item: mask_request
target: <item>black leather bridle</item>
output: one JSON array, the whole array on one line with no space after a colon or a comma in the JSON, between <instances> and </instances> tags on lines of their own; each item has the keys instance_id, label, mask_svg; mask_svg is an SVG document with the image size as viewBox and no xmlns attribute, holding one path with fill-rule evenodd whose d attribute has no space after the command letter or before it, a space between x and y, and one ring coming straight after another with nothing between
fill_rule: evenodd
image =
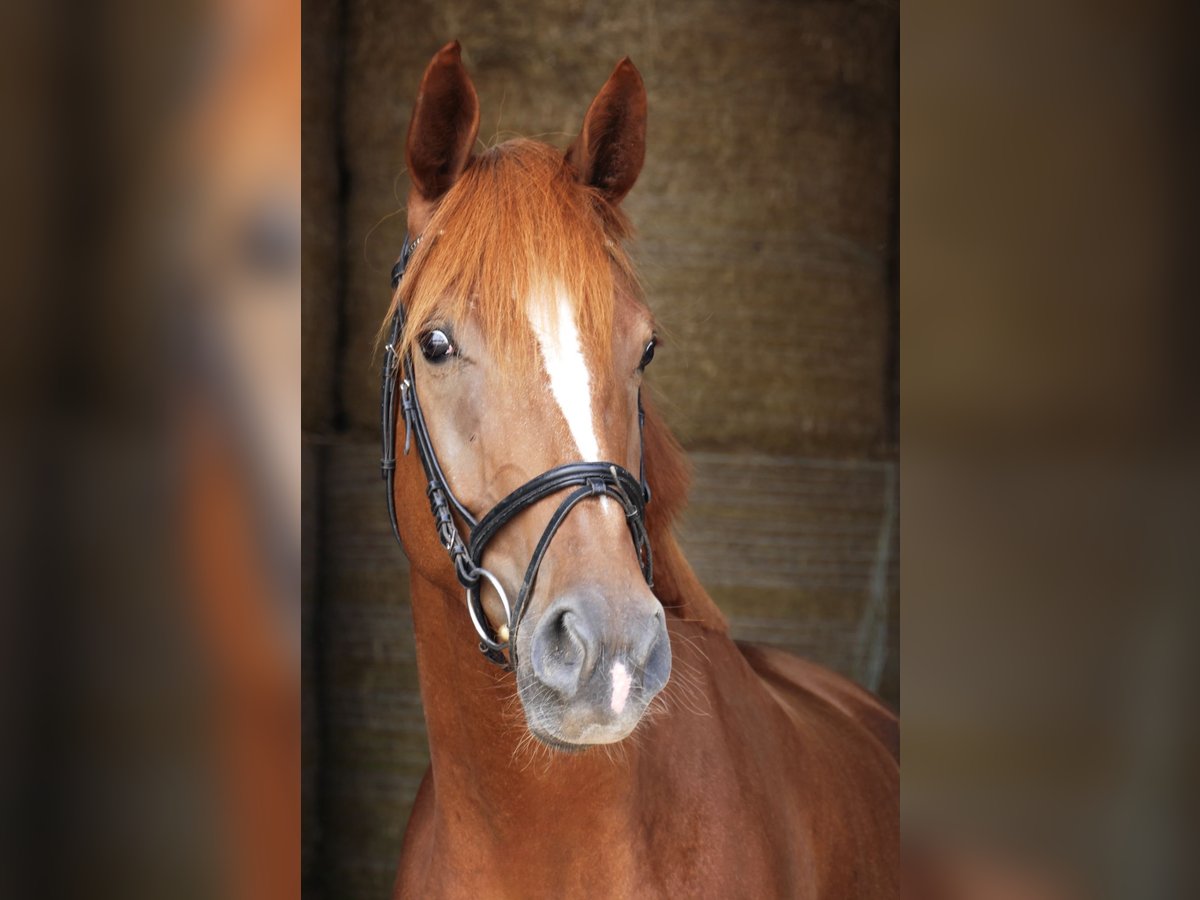
<instances>
[{"instance_id":1,"label":"black leather bridle","mask_svg":"<svg viewBox=\"0 0 1200 900\"><path fill-rule=\"evenodd\" d=\"M384 354L381 383L382 476L385 481L388 511L395 538L400 541L394 494L397 400L405 423L404 451L406 455L414 438L427 481L426 491L441 544L449 552L457 578L466 590L467 610L480 640L479 649L491 661L505 668L516 669L516 634L539 569L551 541L569 513L587 497L610 496L621 504L645 580L653 588L653 560L644 512L651 495L645 479L644 440L642 444L639 478L612 462L571 462L549 470L513 490L478 521L455 496L437 459L417 395L411 354L399 355L398 348L405 321L403 306L397 301ZM506 524L528 507L552 495L571 488L547 523L529 562L514 606L510 606L505 590L497 578L480 564L487 545ZM485 579L493 586L504 608L506 620L499 630L493 630L481 605L480 586ZM406 240L402 253L392 272L392 292L397 290L411 255L422 239ZM645 424L640 391L638 398L639 440ZM466 525L468 540L464 543L454 514Z\"/></svg>"}]
</instances>

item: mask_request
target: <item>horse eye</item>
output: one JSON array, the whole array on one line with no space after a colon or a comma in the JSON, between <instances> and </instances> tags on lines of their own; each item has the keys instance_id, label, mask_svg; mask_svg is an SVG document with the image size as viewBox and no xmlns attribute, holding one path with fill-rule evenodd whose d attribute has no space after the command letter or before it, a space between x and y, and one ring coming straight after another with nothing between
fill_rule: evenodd
<instances>
[{"instance_id":1,"label":"horse eye","mask_svg":"<svg viewBox=\"0 0 1200 900\"><path fill-rule=\"evenodd\" d=\"M638 367L639 369L643 369L653 360L657 341L657 337L652 337L645 347L643 355Z\"/></svg>"},{"instance_id":2,"label":"horse eye","mask_svg":"<svg viewBox=\"0 0 1200 900\"><path fill-rule=\"evenodd\" d=\"M436 364L441 363L456 354L457 350L446 333L439 329L433 329L423 333L420 337L419 342L422 353L429 362Z\"/></svg>"}]
</instances>

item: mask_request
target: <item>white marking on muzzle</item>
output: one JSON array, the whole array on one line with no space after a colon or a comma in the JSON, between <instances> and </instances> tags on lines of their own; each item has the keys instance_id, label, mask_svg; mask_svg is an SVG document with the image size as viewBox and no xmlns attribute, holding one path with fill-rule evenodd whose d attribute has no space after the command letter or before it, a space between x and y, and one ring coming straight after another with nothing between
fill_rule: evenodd
<instances>
[{"instance_id":1,"label":"white marking on muzzle","mask_svg":"<svg viewBox=\"0 0 1200 900\"><path fill-rule=\"evenodd\" d=\"M622 662L613 663L612 674L613 690L610 705L614 713L621 713L628 697L631 685L631 678Z\"/></svg>"}]
</instances>

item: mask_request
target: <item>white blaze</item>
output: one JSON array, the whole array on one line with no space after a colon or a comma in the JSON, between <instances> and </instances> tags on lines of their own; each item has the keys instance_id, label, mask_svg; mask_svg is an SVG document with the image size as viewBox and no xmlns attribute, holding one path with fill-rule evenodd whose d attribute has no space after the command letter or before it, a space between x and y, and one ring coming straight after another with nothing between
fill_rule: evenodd
<instances>
[{"instance_id":1,"label":"white blaze","mask_svg":"<svg viewBox=\"0 0 1200 900\"><path fill-rule=\"evenodd\" d=\"M581 459L585 461L598 461L600 457L598 441L594 428L591 401L590 376L583 353L571 303L561 285L554 285L554 314L546 308L547 304L535 301L528 311L530 322L537 339L550 384L551 391L563 414Z\"/></svg>"},{"instance_id":2,"label":"white blaze","mask_svg":"<svg viewBox=\"0 0 1200 900\"><path fill-rule=\"evenodd\" d=\"M613 691L610 705L612 710L618 714L622 711L627 700L631 685L631 678L622 662L614 662L612 670L612 677Z\"/></svg>"}]
</instances>

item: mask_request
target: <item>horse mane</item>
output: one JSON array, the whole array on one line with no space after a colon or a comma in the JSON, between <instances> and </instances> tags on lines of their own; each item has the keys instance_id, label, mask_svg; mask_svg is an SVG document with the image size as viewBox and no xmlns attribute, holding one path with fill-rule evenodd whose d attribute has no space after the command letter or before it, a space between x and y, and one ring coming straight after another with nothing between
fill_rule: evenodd
<instances>
[{"instance_id":1,"label":"horse mane","mask_svg":"<svg viewBox=\"0 0 1200 900\"><path fill-rule=\"evenodd\" d=\"M675 536L674 525L687 502L691 478L691 467L685 452L659 413L652 399L644 391L643 404L645 415L644 431L646 479L652 490L652 499L646 508L646 521L654 556L654 591L667 613L677 618L695 622L710 631L726 633L729 627L723 614L699 581L683 553Z\"/></svg>"},{"instance_id":2,"label":"horse mane","mask_svg":"<svg viewBox=\"0 0 1200 900\"><path fill-rule=\"evenodd\" d=\"M538 364L537 342L526 315L530 303L544 303L546 316L554 317L559 295L572 301L582 343L597 366L610 365L614 307L619 293L641 296L637 274L621 242L633 235L628 219L597 191L582 184L559 149L526 138L498 144L476 157L438 204L390 305L384 328L401 302L406 310L406 328L398 351L412 353L421 331L437 324L476 316L492 354L507 374L528 375ZM655 561L655 591L668 613L716 631L727 631L725 619L693 573L674 537L674 523L686 503L691 474L686 455L648 397L644 434L647 479L654 493L646 515Z\"/></svg>"}]
</instances>

